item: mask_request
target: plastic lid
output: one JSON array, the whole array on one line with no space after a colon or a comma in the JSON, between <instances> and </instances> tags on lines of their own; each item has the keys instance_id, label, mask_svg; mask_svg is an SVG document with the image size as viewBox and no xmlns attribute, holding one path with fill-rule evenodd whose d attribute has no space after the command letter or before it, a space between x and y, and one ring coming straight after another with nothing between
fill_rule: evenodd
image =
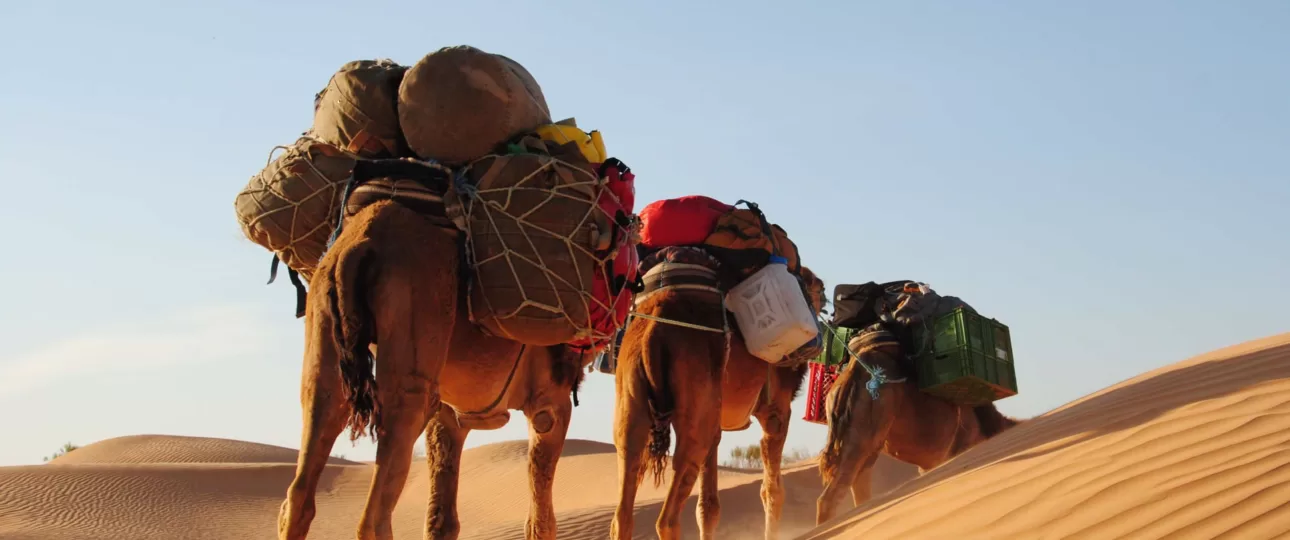
<instances>
[{"instance_id":1,"label":"plastic lid","mask_svg":"<svg viewBox=\"0 0 1290 540\"><path fill-rule=\"evenodd\" d=\"M769 264L787 264L787 259L781 256L772 255L769 259Z\"/></svg>"}]
</instances>

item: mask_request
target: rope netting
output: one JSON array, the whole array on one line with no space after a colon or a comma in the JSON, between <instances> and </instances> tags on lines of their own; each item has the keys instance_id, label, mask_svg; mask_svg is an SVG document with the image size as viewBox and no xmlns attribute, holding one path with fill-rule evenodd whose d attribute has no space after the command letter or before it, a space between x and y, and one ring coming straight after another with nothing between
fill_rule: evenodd
<instances>
[{"instance_id":1,"label":"rope netting","mask_svg":"<svg viewBox=\"0 0 1290 540\"><path fill-rule=\"evenodd\" d=\"M266 167L236 196L235 205L242 230L250 239L276 253L289 267L306 274L314 268L325 250L327 237L340 217L333 210L344 187L350 179L356 158L333 146L308 138L302 138L292 145L275 147L271 152ZM279 150L285 150L276 160L272 156Z\"/></svg>"},{"instance_id":2,"label":"rope netting","mask_svg":"<svg viewBox=\"0 0 1290 540\"><path fill-rule=\"evenodd\" d=\"M490 315L501 323L520 316L525 310L534 309L562 317L576 332L576 339L588 338L597 342L612 339L619 325L613 309L618 295L601 300L594 292L594 277L584 272L604 271L633 232L616 224L615 217L602 208L601 201L605 196L616 202L621 202L609 187L609 180L592 173L587 167L542 154L489 155L474 162L458 175L455 187L461 198L465 219L467 257L481 288L486 291L491 284L482 282L480 267L492 263L504 262L522 297L512 306L495 306L487 291L483 294ZM517 181L496 187L482 187L467 180L465 175L488 160L489 169L480 176L480 184L487 184L490 178L504 172L493 169L514 166L525 155L540 161L540 165ZM559 203L561 212L558 224L562 230L553 230L534 218L545 216L550 223L550 213ZM593 306L602 309L613 327L601 332L593 320ZM564 253L553 253L549 247L539 248L542 238L555 240L563 246ZM535 285L544 287L556 303L545 302L535 298L538 292L529 289ZM540 198L540 202L514 212L519 199ZM525 265L540 270L541 280L521 274ZM490 242L483 251L479 244L480 237L487 235ZM512 243L507 238L517 232L522 241ZM517 225L514 232L504 224L511 220ZM570 203L574 213L564 213L566 203ZM476 306L471 306L472 320Z\"/></svg>"}]
</instances>

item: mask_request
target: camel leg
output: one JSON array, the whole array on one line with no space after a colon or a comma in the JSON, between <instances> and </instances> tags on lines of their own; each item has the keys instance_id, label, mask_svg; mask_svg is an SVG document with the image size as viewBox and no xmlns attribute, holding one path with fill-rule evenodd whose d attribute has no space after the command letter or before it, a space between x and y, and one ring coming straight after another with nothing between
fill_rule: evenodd
<instances>
[{"instance_id":1,"label":"camel leg","mask_svg":"<svg viewBox=\"0 0 1290 540\"><path fill-rule=\"evenodd\" d=\"M416 439L426 430L429 418L437 415L441 405L437 381L445 363L454 323L443 321L442 312L455 313L456 285L426 294L416 284L424 275L413 273L414 278L398 279L402 273L391 270L382 281L377 304L386 309L377 312L378 355L375 360L375 374L381 407L379 439L372 483L359 526L359 540L393 540L392 516L405 484L411 463L411 456ZM429 313L426 306L438 305L439 309Z\"/></svg>"},{"instance_id":2,"label":"camel leg","mask_svg":"<svg viewBox=\"0 0 1290 540\"><path fill-rule=\"evenodd\" d=\"M851 485L851 490L854 504L857 508L868 501L872 496L872 487L873 467L876 461L879 456L879 452L874 452L862 465Z\"/></svg>"},{"instance_id":3,"label":"camel leg","mask_svg":"<svg viewBox=\"0 0 1290 540\"><path fill-rule=\"evenodd\" d=\"M303 413L302 443L298 456L297 470L279 514L279 540L305 540L316 511L315 497L317 486L335 442L346 424L346 410L339 367L339 357L331 339L333 321L328 317L320 317L312 311L306 325L308 338L301 387L301 398Z\"/></svg>"},{"instance_id":4,"label":"camel leg","mask_svg":"<svg viewBox=\"0 0 1290 540\"><path fill-rule=\"evenodd\" d=\"M791 413L789 399L791 394L780 399L776 399L761 411L757 418L763 429L763 436L760 444L763 463L763 481L760 493L764 510L764 536L766 540L776 540L779 536L779 527L785 497L781 473L783 451L786 441Z\"/></svg>"},{"instance_id":5,"label":"camel leg","mask_svg":"<svg viewBox=\"0 0 1290 540\"><path fill-rule=\"evenodd\" d=\"M642 402L638 402L622 388L620 381L617 391L617 403L614 422L614 437L618 460L620 497L611 526L610 535L611 540L629 540L633 537L635 501L639 485L645 473L644 462L651 423L646 404Z\"/></svg>"},{"instance_id":6,"label":"camel leg","mask_svg":"<svg viewBox=\"0 0 1290 540\"><path fill-rule=\"evenodd\" d=\"M378 383L383 407L381 422L384 434L378 444L374 473L367 502L359 526L359 540L393 540L392 515L404 487L411 463L411 457L416 438L426 429L428 416L427 411L433 403L437 408L437 392L432 391L428 379L409 377L406 381L387 379ZM392 391L386 391L399 381L404 383Z\"/></svg>"},{"instance_id":7,"label":"camel leg","mask_svg":"<svg viewBox=\"0 0 1290 540\"><path fill-rule=\"evenodd\" d=\"M694 485L698 479L702 466L712 452L711 444L720 433L715 414L713 420L711 429L702 429L704 426L682 420L674 424L677 440L675 453L672 459L673 474L671 484L659 517L656 523L656 531L660 540L675 540L681 537L680 523L681 511L687 498L691 495Z\"/></svg>"},{"instance_id":8,"label":"camel leg","mask_svg":"<svg viewBox=\"0 0 1290 540\"><path fill-rule=\"evenodd\" d=\"M700 481L700 498L697 505L697 515L700 528L700 540L710 540L715 539L720 517L720 505L718 479L719 466L718 459L718 452L721 435L719 431L716 439L713 441L702 469Z\"/></svg>"},{"instance_id":9,"label":"camel leg","mask_svg":"<svg viewBox=\"0 0 1290 540\"><path fill-rule=\"evenodd\" d=\"M460 524L457 511L457 500L462 452L469 430L461 427L457 421L455 412L449 407L440 407L436 416L430 420L425 436L427 460L430 478L429 500L426 517L426 538L456 540L460 533Z\"/></svg>"},{"instance_id":10,"label":"camel leg","mask_svg":"<svg viewBox=\"0 0 1290 540\"><path fill-rule=\"evenodd\" d=\"M849 407L851 421L845 426L840 426L842 433L830 433L830 438L839 437L842 443L835 457L836 469L831 475L826 475L824 489L817 501L817 525L832 519L843 496L855 483L862 469L872 466L881 450L894 419L894 413L904 390L901 385L882 385L878 399L873 399L865 387L867 376L858 376L864 371L853 365L835 385L835 389L841 386L847 387L846 401L839 400L834 407ZM838 428L831 425L830 431Z\"/></svg>"},{"instance_id":11,"label":"camel leg","mask_svg":"<svg viewBox=\"0 0 1290 540\"><path fill-rule=\"evenodd\" d=\"M553 487L556 470L565 442L572 411L570 393L564 393L562 399L554 399L552 405L524 411L529 422L529 475L531 495L530 509L525 526L526 540L552 540L556 538L557 526L553 498Z\"/></svg>"}]
</instances>

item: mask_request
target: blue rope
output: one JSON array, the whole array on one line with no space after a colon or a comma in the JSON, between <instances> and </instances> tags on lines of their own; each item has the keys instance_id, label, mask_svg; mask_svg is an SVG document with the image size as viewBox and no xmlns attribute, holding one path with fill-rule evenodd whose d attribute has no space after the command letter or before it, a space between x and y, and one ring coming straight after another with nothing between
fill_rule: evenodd
<instances>
[{"instance_id":1,"label":"blue rope","mask_svg":"<svg viewBox=\"0 0 1290 540\"><path fill-rule=\"evenodd\" d=\"M464 168L457 171L453 176L453 185L455 190L465 199L473 199L477 197L478 191L477 186L468 182L467 172Z\"/></svg>"},{"instance_id":2,"label":"blue rope","mask_svg":"<svg viewBox=\"0 0 1290 540\"><path fill-rule=\"evenodd\" d=\"M903 382L906 378L901 378L897 380L888 379L882 367L870 367L857 359L856 361L872 375L871 379L866 383L866 387L874 401L879 398L879 389L882 384L888 384L896 382Z\"/></svg>"},{"instance_id":3,"label":"blue rope","mask_svg":"<svg viewBox=\"0 0 1290 540\"><path fill-rule=\"evenodd\" d=\"M889 378L884 369L880 366L871 366L859 358L860 357L850 350L849 343L843 343L843 349L849 357L872 377L866 384L866 388L870 394L871 398L875 400L879 399L879 392L881 385L903 382L907 380L903 377L895 379ZM831 338L837 338L837 333L826 323L823 327L831 334Z\"/></svg>"}]
</instances>

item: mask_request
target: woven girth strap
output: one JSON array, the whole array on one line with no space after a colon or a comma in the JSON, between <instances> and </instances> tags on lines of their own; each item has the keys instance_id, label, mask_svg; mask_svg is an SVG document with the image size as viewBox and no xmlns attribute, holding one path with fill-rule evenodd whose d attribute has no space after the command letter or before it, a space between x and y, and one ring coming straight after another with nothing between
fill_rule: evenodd
<instances>
[{"instance_id":1,"label":"woven girth strap","mask_svg":"<svg viewBox=\"0 0 1290 540\"><path fill-rule=\"evenodd\" d=\"M635 296L634 305L638 306L653 295L666 291L693 290L715 293L718 302L723 302L724 293L717 285L717 274L715 270L701 265L663 261L654 266L642 276L643 290ZM723 328L717 328L645 314L633 310L629 316L636 318L693 329L719 333L728 333L729 329L723 308Z\"/></svg>"},{"instance_id":2,"label":"woven girth strap","mask_svg":"<svg viewBox=\"0 0 1290 540\"><path fill-rule=\"evenodd\" d=\"M719 298L724 294L717 285L717 273L713 270L702 265L679 263L664 261L656 265L642 276L643 289L635 296L634 304L639 305L655 294L667 290L698 290L709 291L717 294Z\"/></svg>"}]
</instances>

